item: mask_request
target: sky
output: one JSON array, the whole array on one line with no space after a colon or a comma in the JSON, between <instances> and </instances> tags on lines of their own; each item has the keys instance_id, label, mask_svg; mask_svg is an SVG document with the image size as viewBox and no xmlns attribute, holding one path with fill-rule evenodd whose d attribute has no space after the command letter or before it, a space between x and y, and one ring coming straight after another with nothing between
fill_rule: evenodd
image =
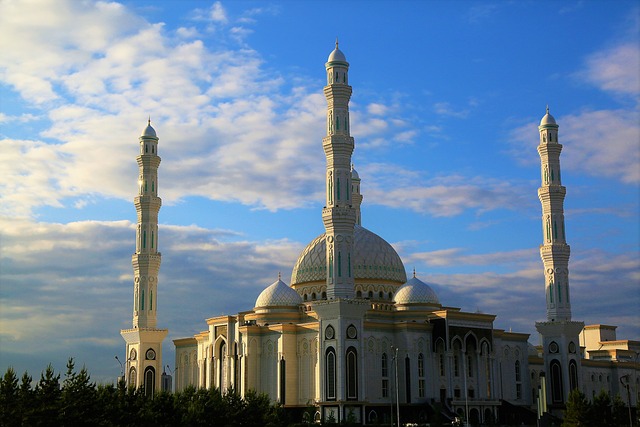
<instances>
[{"instance_id":1,"label":"sky","mask_svg":"<svg viewBox=\"0 0 640 427\"><path fill-rule=\"evenodd\" d=\"M206 328L205 318L252 309L258 294L279 277L289 284L292 267L304 246L324 231L320 213L324 203L325 62L337 39L350 64L351 130L356 142L352 161L362 180L362 224L392 244L410 272L431 285L445 306L497 315L494 327L529 334L531 344L539 344L534 322L546 319L543 270L539 252L542 235L537 127L547 105L560 127L567 241L571 245L570 280L573 320L616 325L619 339L640 339L640 8L635 1L229 1L125 0L120 2L67 0L0 0L0 371L9 366L38 378L49 362L60 372L70 356L99 382L112 382L121 371L115 355L124 360L125 345L119 330L131 327L133 298L132 256L135 246L138 138L150 117L159 139L160 250L162 254L158 300L158 326L170 329L164 344L164 364L174 365L173 339L191 336Z\"/></svg>"}]
</instances>

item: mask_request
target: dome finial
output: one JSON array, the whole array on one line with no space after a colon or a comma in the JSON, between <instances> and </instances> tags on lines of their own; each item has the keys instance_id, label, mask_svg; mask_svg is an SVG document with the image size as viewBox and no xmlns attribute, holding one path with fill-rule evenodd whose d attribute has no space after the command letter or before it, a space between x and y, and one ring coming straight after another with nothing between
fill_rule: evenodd
<instances>
[{"instance_id":1,"label":"dome finial","mask_svg":"<svg viewBox=\"0 0 640 427\"><path fill-rule=\"evenodd\" d=\"M148 121L148 125L150 125L150 116L149 114Z\"/></svg>"},{"instance_id":2,"label":"dome finial","mask_svg":"<svg viewBox=\"0 0 640 427\"><path fill-rule=\"evenodd\" d=\"M416 270L414 266L413 271L413 278L416 278Z\"/></svg>"},{"instance_id":3,"label":"dome finial","mask_svg":"<svg viewBox=\"0 0 640 427\"><path fill-rule=\"evenodd\" d=\"M547 103L546 108L546 114L549 114L549 106Z\"/></svg>"},{"instance_id":4,"label":"dome finial","mask_svg":"<svg viewBox=\"0 0 640 427\"><path fill-rule=\"evenodd\" d=\"M279 270L278 275L278 279L280 282L281 278L281 273Z\"/></svg>"},{"instance_id":5,"label":"dome finial","mask_svg":"<svg viewBox=\"0 0 640 427\"><path fill-rule=\"evenodd\" d=\"M339 45L338 37L336 37L336 40L335 44L337 50Z\"/></svg>"}]
</instances>

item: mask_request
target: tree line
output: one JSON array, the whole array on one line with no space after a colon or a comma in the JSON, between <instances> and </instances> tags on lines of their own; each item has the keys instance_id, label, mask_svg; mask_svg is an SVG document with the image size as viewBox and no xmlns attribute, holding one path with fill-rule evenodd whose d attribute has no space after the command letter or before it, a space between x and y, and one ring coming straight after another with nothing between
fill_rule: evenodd
<instances>
[{"instance_id":1,"label":"tree line","mask_svg":"<svg viewBox=\"0 0 640 427\"><path fill-rule=\"evenodd\" d=\"M569 395L567 400L562 427L616 427L629 425L629 410L618 394L612 399L604 389L590 401L580 390L574 389Z\"/></svg>"},{"instance_id":2,"label":"tree line","mask_svg":"<svg viewBox=\"0 0 640 427\"><path fill-rule=\"evenodd\" d=\"M42 373L39 380L33 385L32 378L26 371L19 380L13 368L9 367L0 380L0 426L187 426L207 426L276 427L289 425L285 413L280 406L272 404L266 395L250 391L243 397L231 389L224 393L217 389L196 389L192 387L177 393L157 392L151 397L146 396L143 388L127 388L124 383L95 385L84 367L77 373L73 359L69 359L63 380L50 364Z\"/></svg>"}]
</instances>

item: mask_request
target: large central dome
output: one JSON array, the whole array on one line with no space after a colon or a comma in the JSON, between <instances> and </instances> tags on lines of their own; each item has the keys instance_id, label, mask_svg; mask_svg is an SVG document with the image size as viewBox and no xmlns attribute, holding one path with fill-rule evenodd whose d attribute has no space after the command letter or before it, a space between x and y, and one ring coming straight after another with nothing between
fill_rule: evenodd
<instances>
[{"instance_id":1,"label":"large central dome","mask_svg":"<svg viewBox=\"0 0 640 427\"><path fill-rule=\"evenodd\" d=\"M379 236L359 225L355 225L354 232L354 253L353 270L355 279L378 280L401 284L407 282L405 269L400 257L391 245ZM301 253L293 269L291 280L291 286L309 282L326 281L326 245L325 232L312 241Z\"/></svg>"}]
</instances>

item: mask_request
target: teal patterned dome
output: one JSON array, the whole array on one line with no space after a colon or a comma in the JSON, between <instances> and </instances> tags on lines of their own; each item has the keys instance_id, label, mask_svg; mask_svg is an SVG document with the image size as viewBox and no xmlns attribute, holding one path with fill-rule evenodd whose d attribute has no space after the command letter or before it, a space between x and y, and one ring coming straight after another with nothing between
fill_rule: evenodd
<instances>
[{"instance_id":1,"label":"teal patterned dome","mask_svg":"<svg viewBox=\"0 0 640 427\"><path fill-rule=\"evenodd\" d=\"M355 280L380 280L402 284L406 282L406 274L404 266L399 256L393 247L379 236L363 227L356 225L354 229L354 247L353 268ZM325 232L312 241L302 252L295 265L292 273L291 284L296 285L309 282L326 281L326 245Z\"/></svg>"}]
</instances>

